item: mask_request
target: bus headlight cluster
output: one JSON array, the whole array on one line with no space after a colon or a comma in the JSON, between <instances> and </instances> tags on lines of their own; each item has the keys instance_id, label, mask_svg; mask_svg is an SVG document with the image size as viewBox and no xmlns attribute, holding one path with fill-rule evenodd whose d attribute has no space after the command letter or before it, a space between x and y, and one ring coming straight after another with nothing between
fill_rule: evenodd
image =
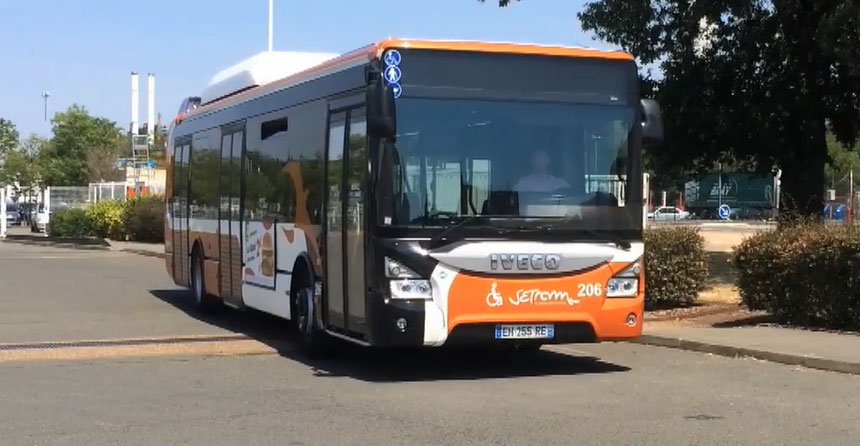
<instances>
[{"instance_id":1,"label":"bus headlight cluster","mask_svg":"<svg viewBox=\"0 0 860 446\"><path fill-rule=\"evenodd\" d=\"M401 279L399 280L390 280L390 286L391 298L396 299L432 299L432 287L429 280L419 279Z\"/></svg>"},{"instance_id":2,"label":"bus headlight cluster","mask_svg":"<svg viewBox=\"0 0 860 446\"><path fill-rule=\"evenodd\" d=\"M633 297L637 295L639 287L639 280L641 272L641 258L628 266L613 277L609 279L606 289L606 297Z\"/></svg>"},{"instance_id":3,"label":"bus headlight cluster","mask_svg":"<svg viewBox=\"0 0 860 446\"><path fill-rule=\"evenodd\" d=\"M636 295L638 291L638 279L624 278L611 278L607 285L607 292L606 297L631 297Z\"/></svg>"},{"instance_id":4,"label":"bus headlight cluster","mask_svg":"<svg viewBox=\"0 0 860 446\"><path fill-rule=\"evenodd\" d=\"M390 295L392 299L432 299L432 287L429 280L423 279L416 273L396 260L386 257L385 260L385 271L386 277L390 279Z\"/></svg>"}]
</instances>

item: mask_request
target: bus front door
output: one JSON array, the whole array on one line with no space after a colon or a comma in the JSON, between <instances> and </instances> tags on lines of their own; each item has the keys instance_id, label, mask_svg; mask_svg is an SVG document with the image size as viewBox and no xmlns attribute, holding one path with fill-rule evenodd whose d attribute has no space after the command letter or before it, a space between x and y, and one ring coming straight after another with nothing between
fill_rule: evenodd
<instances>
[{"instance_id":1,"label":"bus front door","mask_svg":"<svg viewBox=\"0 0 860 446\"><path fill-rule=\"evenodd\" d=\"M328 324L353 335L366 334L365 276L365 232L364 227L366 211L365 186L368 168L367 155L366 120L362 107L332 114L329 121L329 134L327 152L328 168L327 172L326 258L326 277L325 284L328 313Z\"/></svg>"}]
</instances>

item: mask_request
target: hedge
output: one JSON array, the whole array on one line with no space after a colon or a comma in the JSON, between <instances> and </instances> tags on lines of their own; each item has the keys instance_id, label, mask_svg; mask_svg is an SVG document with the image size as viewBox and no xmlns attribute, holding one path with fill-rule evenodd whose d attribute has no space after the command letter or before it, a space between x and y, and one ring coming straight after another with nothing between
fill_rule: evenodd
<instances>
[{"instance_id":1,"label":"hedge","mask_svg":"<svg viewBox=\"0 0 860 446\"><path fill-rule=\"evenodd\" d=\"M128 239L134 241L154 243L164 243L165 212L165 203L163 197L155 196L147 196L133 199L127 202L127 206L125 222L125 229Z\"/></svg>"},{"instance_id":2,"label":"hedge","mask_svg":"<svg viewBox=\"0 0 860 446\"><path fill-rule=\"evenodd\" d=\"M92 235L101 238L107 238L115 240L126 240L126 234L124 226L126 215L126 202L115 200L110 201L104 201L93 204L85 208L86 215L89 220L92 231Z\"/></svg>"},{"instance_id":3,"label":"hedge","mask_svg":"<svg viewBox=\"0 0 860 446\"><path fill-rule=\"evenodd\" d=\"M106 201L92 204L82 209L66 209L54 212L51 216L48 232L52 237L94 237L143 242L160 243L164 241L164 221L165 207L163 197L157 196L137 197L127 201Z\"/></svg>"},{"instance_id":4,"label":"hedge","mask_svg":"<svg viewBox=\"0 0 860 446\"><path fill-rule=\"evenodd\" d=\"M860 229L847 225L804 224L758 234L747 239L736 248L734 254L734 264L739 272L738 285L741 299L750 309L767 311L781 323L800 326L860 330Z\"/></svg>"},{"instance_id":5,"label":"hedge","mask_svg":"<svg viewBox=\"0 0 860 446\"><path fill-rule=\"evenodd\" d=\"M49 234L53 235L58 234L63 237L74 238L84 238L90 236L93 232L91 221L89 217L84 209L70 208L54 212L51 216L47 230Z\"/></svg>"},{"instance_id":6,"label":"hedge","mask_svg":"<svg viewBox=\"0 0 860 446\"><path fill-rule=\"evenodd\" d=\"M707 260L704 249L704 240L696 228L685 226L669 226L648 229L644 232L645 250L644 260L645 272L645 309L650 309L693 304L705 287L708 274Z\"/></svg>"}]
</instances>

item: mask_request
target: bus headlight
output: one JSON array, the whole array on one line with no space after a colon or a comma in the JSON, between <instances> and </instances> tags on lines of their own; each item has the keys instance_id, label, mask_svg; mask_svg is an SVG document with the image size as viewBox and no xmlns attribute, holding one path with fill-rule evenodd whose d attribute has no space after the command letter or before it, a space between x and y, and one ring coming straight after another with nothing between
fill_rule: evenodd
<instances>
[{"instance_id":1,"label":"bus headlight","mask_svg":"<svg viewBox=\"0 0 860 446\"><path fill-rule=\"evenodd\" d=\"M608 281L606 297L632 297L636 295L638 291L638 279L624 278L613 278Z\"/></svg>"},{"instance_id":2,"label":"bus headlight","mask_svg":"<svg viewBox=\"0 0 860 446\"><path fill-rule=\"evenodd\" d=\"M398 280L390 280L390 290L392 299L432 299L432 287L429 280L419 279L402 279Z\"/></svg>"},{"instance_id":3,"label":"bus headlight","mask_svg":"<svg viewBox=\"0 0 860 446\"><path fill-rule=\"evenodd\" d=\"M641 272L641 258L628 266L613 277L609 279L606 289L606 297L633 297L637 295L639 287L639 280Z\"/></svg>"}]
</instances>

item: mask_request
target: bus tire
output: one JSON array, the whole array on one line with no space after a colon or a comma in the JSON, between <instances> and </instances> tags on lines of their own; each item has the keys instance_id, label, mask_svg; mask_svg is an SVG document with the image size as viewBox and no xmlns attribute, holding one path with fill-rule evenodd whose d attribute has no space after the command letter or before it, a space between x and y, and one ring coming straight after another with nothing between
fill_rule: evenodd
<instances>
[{"instance_id":1,"label":"bus tire","mask_svg":"<svg viewBox=\"0 0 860 446\"><path fill-rule=\"evenodd\" d=\"M304 263L298 263L294 271L291 294L292 298L291 307L295 312L294 324L299 336L301 349L308 357L318 357L328 353L330 346L330 341L329 337L322 328L318 326L314 298L314 283L310 272Z\"/></svg>"},{"instance_id":2,"label":"bus tire","mask_svg":"<svg viewBox=\"0 0 860 446\"><path fill-rule=\"evenodd\" d=\"M213 310L216 306L214 297L205 292L205 287L203 269L203 258L202 253L198 245L195 245L192 251L190 280L193 307L196 311L205 313Z\"/></svg>"}]
</instances>

